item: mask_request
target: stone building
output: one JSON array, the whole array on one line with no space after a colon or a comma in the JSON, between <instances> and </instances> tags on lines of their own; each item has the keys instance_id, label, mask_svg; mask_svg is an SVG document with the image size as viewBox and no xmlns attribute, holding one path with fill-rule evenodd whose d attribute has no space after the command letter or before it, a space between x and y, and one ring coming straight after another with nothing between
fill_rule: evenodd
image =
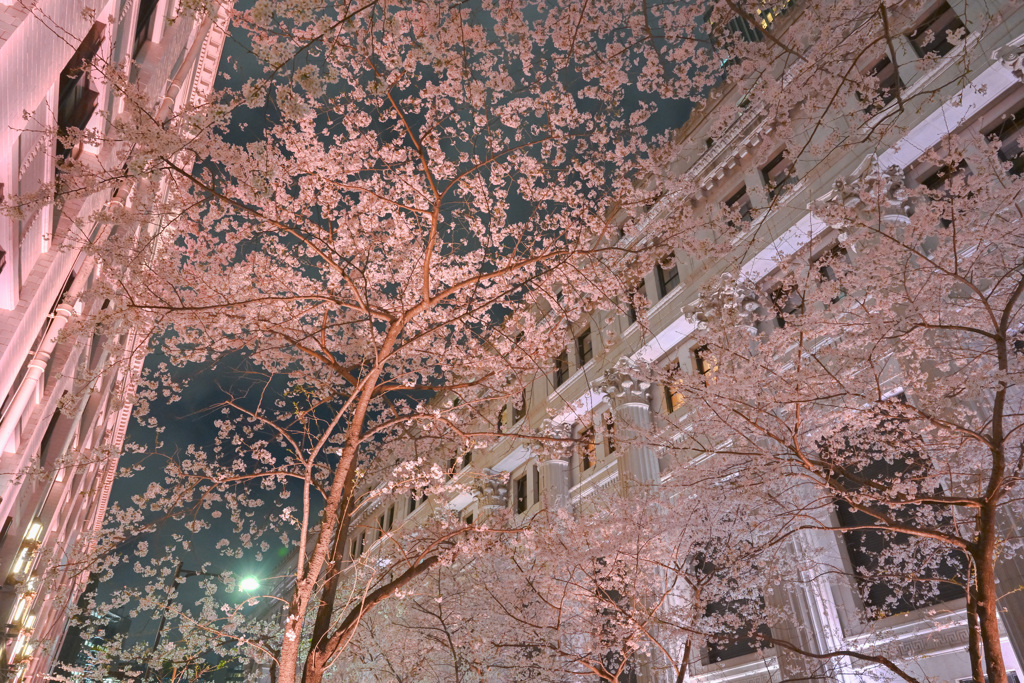
<instances>
[{"instance_id":1,"label":"stone building","mask_svg":"<svg viewBox=\"0 0 1024 683\"><path fill-rule=\"evenodd\" d=\"M95 137L66 148L52 133L77 128L103 132L124 108L119 96L99 75L100 63L119 64L143 90L158 116L205 99L211 91L226 33L226 12L205 19L177 18L177 0L0 0L0 194L6 197L34 196L42 200L20 214L0 215L0 423L0 577L0 622L5 630L0 652L0 681L42 681L66 631L66 606L73 605L89 577L77 560L101 527L147 342L126 329L119 338L58 336L69 320L90 314L83 297L101 267L82 245L103 239L114 226L86 220L96 209L111 201L131 202L108 191L66 203L60 196L59 158L72 158L86 166L113 161L117 150Z\"/></svg>"},{"instance_id":2,"label":"stone building","mask_svg":"<svg viewBox=\"0 0 1024 683\"><path fill-rule=\"evenodd\" d=\"M812 241L823 254L837 243L838 233L808 209L818 199L863 181L923 185L934 170L920 159L950 131L973 136L979 146L996 137L1007 159L1022 158L1017 138L1024 129L1024 11L1007 9L1001 23L982 27L981 6L954 0L927 4L909 30L895 41L905 93L936 87L942 96L921 109L908 109L897 116L902 138L851 145L840 161L823 170L799 159L792 163L773 145L770 126L754 107L746 108L729 129L712 140L699 121L690 121L679 134L694 142L677 167L704 192L697 202L730 207L745 220L757 220L759 229L742 256L716 268L688 261L684 253L666 254L662 264L647 274L640 286L651 304L646 328L629 315L596 315L573 325L574 336L552 374L537 377L525 394L525 408L510 402L505 411L504 438L488 450L477 450L457 468L456 478L483 481L476 495L465 493L442 503L468 520L481 519L488 507L505 506L524 518L564 500L578 507L592 489L623 479L655 485L669 475L655 448L631 444L623 433L620 445L592 431L593 445L568 458L540 461L515 434L525 425L536 428L551 415L568 428L580 413L591 412L597 425L610 415L621 425L652 426L681 419L686 409L668 392L642 382L630 372L632 361L678 366L703 374L707 363L695 339L696 324L681 312L700 313L700 287L729 269L735 280L765 285L780 262ZM884 638L915 674L945 681L971 680L963 597L948 596L940 603L891 614L870 624L871 638ZM788 607L803 620L800 645L813 652L854 648L867 638L863 618L850 618L865 609L856 590L809 584ZM686 679L703 683L803 680L798 663L781 651L736 647L717 652L704 651ZM361 513L359 525L366 530L346 551L347 557L369 551L380 538L401 524L414 525L432 506L413 498L395 501L372 500ZM1009 595L1001 613L1003 652L1011 681L1024 680L1024 605ZM839 663L839 678L813 678L817 680L868 681L889 680L878 666L849 659ZM940 54L939 59L920 61L922 37L963 29L964 41L926 46ZM853 573L851 553L837 533L833 555ZM1022 572L1003 566L1003 585L1020 585ZM721 92L716 102L738 102L744 95L740 90ZM968 50L972 67L966 75L957 73ZM731 305L743 306L743 292L737 288ZM757 210L774 194L771 211ZM652 680L651 672L643 672L638 680ZM878 69L880 81L893 75Z\"/></svg>"}]
</instances>

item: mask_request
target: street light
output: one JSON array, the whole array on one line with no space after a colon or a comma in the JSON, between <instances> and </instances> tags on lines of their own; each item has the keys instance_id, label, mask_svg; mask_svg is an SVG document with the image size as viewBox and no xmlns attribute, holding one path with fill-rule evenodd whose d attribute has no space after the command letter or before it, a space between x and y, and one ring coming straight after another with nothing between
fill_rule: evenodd
<instances>
[{"instance_id":1,"label":"street light","mask_svg":"<svg viewBox=\"0 0 1024 683\"><path fill-rule=\"evenodd\" d=\"M181 561L178 561L171 582L171 590L176 589L183 578L195 576L217 577L221 575L206 572L183 569ZM166 623L168 606L164 607L159 624L156 637L151 649L152 654L156 654L160 644ZM252 576L246 576L238 584L241 590L248 593L255 592L260 586L259 578ZM142 681L147 681L152 666L149 661L145 664Z\"/></svg>"}]
</instances>

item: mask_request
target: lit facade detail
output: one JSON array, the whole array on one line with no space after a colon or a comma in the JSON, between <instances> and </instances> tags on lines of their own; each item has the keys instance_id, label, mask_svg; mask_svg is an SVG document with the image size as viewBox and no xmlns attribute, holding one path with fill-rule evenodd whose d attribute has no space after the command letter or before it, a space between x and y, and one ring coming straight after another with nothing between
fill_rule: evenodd
<instances>
[{"instance_id":1,"label":"lit facade detail","mask_svg":"<svg viewBox=\"0 0 1024 683\"><path fill-rule=\"evenodd\" d=\"M102 195L61 205L45 200L18 216L0 215L0 473L0 621L5 629L0 649L0 681L43 681L65 635L68 605L74 605L89 576L74 559L90 549L103 520L141 366L145 340L128 331L121 339L59 337L66 324L100 308L83 298L101 267L73 236L72 221L86 216L112 198L107 190ZM188 18L175 21L178 0L41 0L31 3L0 1L0 197L43 195L55 180L57 158L70 157L83 162L108 158L115 151L87 140L66 149L50 132L72 128L101 129L122 110L120 100L96 70L95 62L124 63L134 57L133 75L153 99L177 110L185 103L203 101L211 91L226 33L226 10L204 21ZM177 74L167 73L179 55L188 56ZM110 226L94 225L96 236Z\"/></svg>"}]
</instances>

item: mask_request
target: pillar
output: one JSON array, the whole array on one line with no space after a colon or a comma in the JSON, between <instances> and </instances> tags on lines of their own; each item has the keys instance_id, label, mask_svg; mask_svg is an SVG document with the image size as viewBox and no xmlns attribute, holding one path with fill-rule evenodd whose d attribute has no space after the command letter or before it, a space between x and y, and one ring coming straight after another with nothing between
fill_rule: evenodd
<instances>
[{"instance_id":1,"label":"pillar","mask_svg":"<svg viewBox=\"0 0 1024 683\"><path fill-rule=\"evenodd\" d=\"M617 441L619 478L623 487L656 485L660 483L660 469L657 454L653 448L645 442L652 431L653 423L650 407L650 382L637 378L637 370L633 362L627 357L622 357L611 370L606 371L598 386L607 396L613 411Z\"/></svg>"}]
</instances>

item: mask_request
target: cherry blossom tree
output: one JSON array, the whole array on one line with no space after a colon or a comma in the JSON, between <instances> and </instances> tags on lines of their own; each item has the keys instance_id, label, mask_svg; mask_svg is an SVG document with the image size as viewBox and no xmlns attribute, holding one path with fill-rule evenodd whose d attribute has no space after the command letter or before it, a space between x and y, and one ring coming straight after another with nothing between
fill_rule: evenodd
<instances>
[{"instance_id":1,"label":"cherry blossom tree","mask_svg":"<svg viewBox=\"0 0 1024 683\"><path fill-rule=\"evenodd\" d=\"M418 582L402 599L393 601L358 635L352 655L336 673L340 680L376 676L383 680L576 680L581 677L618 683L653 674L660 679L683 680L702 648L748 641L755 648L765 645L766 625L782 615L760 598L770 583L793 567L780 550L780 539L754 510L762 503L734 486L721 486L713 476L695 477L688 485L623 497L616 487L593 492L573 515L566 509L539 514L520 535L477 536L475 547ZM688 506L669 504L676 496L689 499Z\"/></svg>"},{"instance_id":2,"label":"cherry blossom tree","mask_svg":"<svg viewBox=\"0 0 1024 683\"><path fill-rule=\"evenodd\" d=\"M392 600L412 589L441 597L448 568L485 535L502 544L507 536L439 514L416 532L366 529L365 509L414 496L450 494L447 460L498 437L494 416L564 349L569 323L593 309L615 310L644 299L626 290L672 246L698 263L713 264L761 240L759 217L779 206L780 193L767 198L740 244L726 227L743 217L701 203L700 178L678 168L705 141L675 134L659 113L679 99L696 109L690 128L710 122L711 141L751 115L772 123L775 138L820 170L852 149L869 149L902 134L902 113L921 110L944 95L940 87L894 92L862 64L877 51L897 62L891 39L906 28L919 4L806 2L769 21L760 3L535 2L281 4L264 0L232 16L264 71L214 102L167 117L110 71L126 105L108 132L122 151L108 169L66 163L62 193L120 189L99 217L120 226L97 250L106 265L96 295L113 301L91 325L130 325L151 333L169 362L150 379L138 408L177 392L182 369L244 358L245 372L230 383L214 445L163 453L166 476L115 514L101 569L131 560L155 579L143 599L273 663L278 680L318 682L347 648L401 608L441 623L447 612ZM975 173L987 183L911 193L912 214L889 220L880 183L818 209L871 258L831 256L813 267L785 265L771 293L752 289L750 319L709 318L706 340L718 364L713 380L664 375L687 392L701 439L690 446L715 452L723 468L747 457L807 479L824 507L836 497L904 538L876 563L879 571L907 570L927 592L946 580L966 585L977 680L984 652L991 681L1006 680L998 652L992 578L1001 540L997 514L1015 490L1014 335L1019 324L1019 228L1012 215L1018 184L988 155ZM726 629L706 622L698 599L670 617L653 609L693 567L698 537L665 541L646 572L618 572L640 552L596 539L591 547L544 550L575 568L573 588L592 649L537 640L541 658L614 680L634 658L658 650L664 630L678 646L662 648L680 676L686 667L686 632L705 639ZM214 617L212 596L196 614L172 605L176 586L166 578L183 551L213 535L222 556L262 558L278 541L295 553L282 630L250 634L245 619ZM130 560L122 549L164 514L188 524L157 553ZM526 648L556 586L548 583L519 624L515 648ZM373 551L349 562L367 530L380 537ZM878 477L863 472L877 461L901 466ZM450 667L479 659L449 647ZM753 587L724 583L707 600ZM263 112L259 125L242 120L253 109ZM601 518L579 533L601 535ZM961 153L952 141L942 165Z\"/></svg>"},{"instance_id":3,"label":"cherry blossom tree","mask_svg":"<svg viewBox=\"0 0 1024 683\"><path fill-rule=\"evenodd\" d=\"M870 609L882 616L965 593L974 680L1007 680L999 643L997 571L1002 560L1019 552L1019 540L1010 520L1018 515L1022 452L1019 331L1024 280L1021 270L1020 180L988 146L967 156L964 141L952 136L923 161L940 169L938 184L907 188L901 168L866 167L857 183L838 184L834 194L814 209L838 232L838 245L815 257L828 242L827 234L782 261L776 274L761 284L731 280L728 289L709 290L690 311L704 323L702 335L713 370L701 377L677 375L670 380L686 387L694 406L687 416L704 440L692 440L690 448L775 463L777 474L807 483L790 505L803 512L798 527L821 533L842 532L861 556L855 578Z\"/></svg>"},{"instance_id":4,"label":"cherry blossom tree","mask_svg":"<svg viewBox=\"0 0 1024 683\"><path fill-rule=\"evenodd\" d=\"M171 116L153 111L111 68L126 107L108 133L121 152L108 169L66 163L61 190L70 195L115 185L120 189L98 218L121 225L97 250L107 267L94 295L113 301L94 325L130 325L150 333L169 363L158 367L140 394L139 409L177 393L197 364L229 365L242 356L246 368L221 404L215 443L167 453L155 444L147 469L162 456L165 476L113 513L115 524L101 549L101 571L129 561L155 581L141 595L144 606L202 626L210 637L248 646L273 661L278 680L317 682L350 642L363 617L456 550L467 529L454 524L396 539L383 558L346 573L345 555L365 531L356 517L367 501L401 499L412 492L442 494L446 476L440 463L496 436L492 415L537 372L546 372L570 320L617 288L614 272L592 266L617 236L613 206L649 204L654 198L633 180L657 162L653 152L670 137L647 125L660 102L704 89L715 77L695 75L694 8L656 9L624 1L596 9L569 3L480 3L447 7L418 3L295 4L261 2L232 16L265 71L215 102ZM248 637L239 618L226 621L209 600L194 613L177 606L170 566L219 531L224 537L212 543L223 557L261 559L278 540L294 552L293 582L278 643ZM186 522L158 552L120 550L155 526L154 515ZM232 142L244 110L265 110L263 124L246 143Z\"/></svg>"}]
</instances>

